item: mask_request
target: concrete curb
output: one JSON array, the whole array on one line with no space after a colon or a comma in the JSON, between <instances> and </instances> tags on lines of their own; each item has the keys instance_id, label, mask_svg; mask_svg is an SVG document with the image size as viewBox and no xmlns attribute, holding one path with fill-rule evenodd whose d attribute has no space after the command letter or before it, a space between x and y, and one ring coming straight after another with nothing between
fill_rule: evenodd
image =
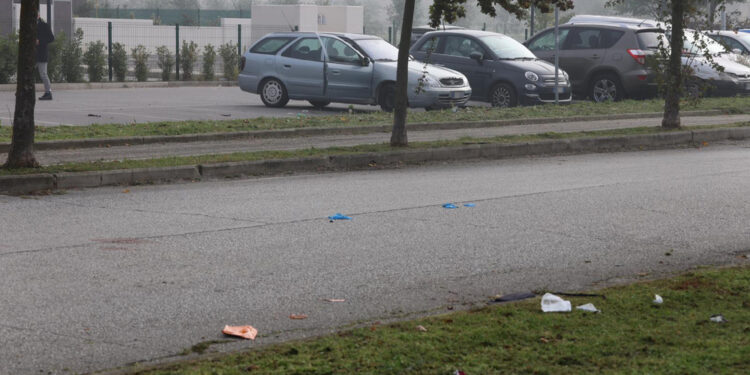
<instances>
[{"instance_id":1,"label":"concrete curb","mask_svg":"<svg viewBox=\"0 0 750 375\"><path fill-rule=\"evenodd\" d=\"M51 150L93 148L115 146L140 145L162 143L174 143L203 142L253 138L257 139L276 138L286 138L316 136L365 134L391 131L391 125L372 125L374 126L346 127L304 128L232 132L197 134L190 134L174 136L160 136L126 137L36 142L34 146L36 150ZM539 118L460 122L422 123L407 124L407 131L447 130L480 128L553 123L648 118L662 117L663 113L631 113L629 114L586 116L579 116L564 118ZM724 114L719 110L709 110L705 111L684 111L681 116L710 116ZM7 153L10 147L9 143L0 143L0 153Z\"/></svg>"},{"instance_id":2,"label":"concrete curb","mask_svg":"<svg viewBox=\"0 0 750 375\"><path fill-rule=\"evenodd\" d=\"M750 127L669 132L650 134L580 138L509 144L474 144L458 147L406 150L390 152L324 156L318 157L180 166L174 167L70 173L0 176L0 192L10 194L22 194L39 191L119 185L130 185L160 183L176 181L242 177L247 176L276 175L304 172L317 172L399 167L405 164L414 164L439 161L454 161L478 159L496 159L543 155L572 154L651 149L658 149L699 145L709 141L750 139Z\"/></svg>"},{"instance_id":3,"label":"concrete curb","mask_svg":"<svg viewBox=\"0 0 750 375\"><path fill-rule=\"evenodd\" d=\"M231 87L238 86L237 81L174 81L142 82L129 81L125 82L97 82L93 83L89 82L85 83L53 83L52 87L54 91L67 90L104 89L137 88L162 88L185 87ZM15 92L17 87L16 84L0 84L0 92ZM36 84L36 92L43 92L44 88L43 84Z\"/></svg>"}]
</instances>

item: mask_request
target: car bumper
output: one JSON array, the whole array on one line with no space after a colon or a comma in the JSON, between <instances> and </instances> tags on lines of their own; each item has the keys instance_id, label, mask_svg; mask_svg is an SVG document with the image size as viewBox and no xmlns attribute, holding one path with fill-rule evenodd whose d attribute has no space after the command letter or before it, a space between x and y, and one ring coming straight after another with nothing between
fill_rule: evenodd
<instances>
[{"instance_id":1,"label":"car bumper","mask_svg":"<svg viewBox=\"0 0 750 375\"><path fill-rule=\"evenodd\" d=\"M415 88L409 88L409 107L446 108L465 105L471 96L472 92L471 88L467 86L465 87L426 88L417 94Z\"/></svg>"},{"instance_id":2,"label":"car bumper","mask_svg":"<svg viewBox=\"0 0 750 375\"><path fill-rule=\"evenodd\" d=\"M658 93L658 84L656 81L656 75L648 70L636 70L634 71L630 71L623 75L622 84L627 96L631 98L642 98L654 96Z\"/></svg>"},{"instance_id":3,"label":"car bumper","mask_svg":"<svg viewBox=\"0 0 750 375\"><path fill-rule=\"evenodd\" d=\"M240 73L238 77L238 81L240 89L247 92L253 93L257 93L258 83L259 85L259 80L257 75L251 75Z\"/></svg>"},{"instance_id":4,"label":"car bumper","mask_svg":"<svg viewBox=\"0 0 750 375\"><path fill-rule=\"evenodd\" d=\"M544 103L555 103L555 86L536 86L534 90L523 89L525 90L524 95L519 97L521 104L528 105L532 105ZM557 86L558 92L558 97L557 101L560 103L568 103L572 101L572 90L569 84Z\"/></svg>"},{"instance_id":5,"label":"car bumper","mask_svg":"<svg viewBox=\"0 0 750 375\"><path fill-rule=\"evenodd\" d=\"M740 80L736 79L726 80L714 80L710 81L710 94L717 96L727 96L744 95L742 96L750 95L750 80L744 79Z\"/></svg>"}]
</instances>

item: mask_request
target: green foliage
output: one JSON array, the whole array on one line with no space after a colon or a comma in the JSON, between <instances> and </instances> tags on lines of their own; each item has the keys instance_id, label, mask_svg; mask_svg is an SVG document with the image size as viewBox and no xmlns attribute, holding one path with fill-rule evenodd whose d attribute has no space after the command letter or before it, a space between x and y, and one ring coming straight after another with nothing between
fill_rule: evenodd
<instances>
[{"instance_id":1,"label":"green foliage","mask_svg":"<svg viewBox=\"0 0 750 375\"><path fill-rule=\"evenodd\" d=\"M521 19L526 16L528 8L533 5L543 13L549 13L556 7L563 11L568 10L573 8L573 0L478 0L477 3L483 13L493 17L497 16L496 5ZM465 17L466 13L465 5L468 0L434 0L434 4L430 6L430 23L432 27L437 27L443 20L447 23L452 24L459 18Z\"/></svg>"},{"instance_id":2,"label":"green foliage","mask_svg":"<svg viewBox=\"0 0 750 375\"><path fill-rule=\"evenodd\" d=\"M158 61L158 65L162 72L161 76L163 81L169 81L173 69L175 64L175 60L173 55L167 46L159 46L156 50Z\"/></svg>"},{"instance_id":3,"label":"green foliage","mask_svg":"<svg viewBox=\"0 0 750 375\"><path fill-rule=\"evenodd\" d=\"M48 45L48 52L49 54L47 71L51 82L64 82L64 77L62 69L62 56L64 48L68 45L68 36L63 32L61 32L55 36L55 42Z\"/></svg>"},{"instance_id":4,"label":"green foliage","mask_svg":"<svg viewBox=\"0 0 750 375\"><path fill-rule=\"evenodd\" d=\"M87 69L90 82L102 82L104 79L107 61L106 60L105 47L104 43L100 41L90 42L86 51L83 56L83 62L87 65Z\"/></svg>"},{"instance_id":5,"label":"green foliage","mask_svg":"<svg viewBox=\"0 0 750 375\"><path fill-rule=\"evenodd\" d=\"M185 41L183 41L180 54L180 64L182 69L183 75L183 80L188 81L193 79L193 69L198 56L198 47L196 43L192 41L188 43Z\"/></svg>"},{"instance_id":6,"label":"green foliage","mask_svg":"<svg viewBox=\"0 0 750 375\"><path fill-rule=\"evenodd\" d=\"M214 68L216 56L216 52L214 48L210 43L204 47L203 58L203 63L202 67L203 79L206 81L212 81L214 78Z\"/></svg>"},{"instance_id":7,"label":"green foliage","mask_svg":"<svg viewBox=\"0 0 750 375\"><path fill-rule=\"evenodd\" d=\"M83 30L79 28L69 40L65 40L61 45L61 52L60 50L61 62L60 70L62 81L73 83L83 81L83 69L81 65L83 53L82 46Z\"/></svg>"},{"instance_id":8,"label":"green foliage","mask_svg":"<svg viewBox=\"0 0 750 375\"><path fill-rule=\"evenodd\" d=\"M149 70L147 62L150 55L149 54L145 46L139 44L136 48L132 49L132 53L131 55L135 62L135 74L137 81L142 82L147 81L148 77Z\"/></svg>"},{"instance_id":9,"label":"green foliage","mask_svg":"<svg viewBox=\"0 0 750 375\"><path fill-rule=\"evenodd\" d=\"M224 72L224 76L227 80L232 81L237 80L239 72L239 56L238 52L237 45L231 41L225 44L224 44L219 47L219 54L222 59Z\"/></svg>"},{"instance_id":10,"label":"green foliage","mask_svg":"<svg viewBox=\"0 0 750 375\"><path fill-rule=\"evenodd\" d=\"M11 83L16 74L16 69L18 62L18 35L14 32L9 35L10 36L4 37L0 36L0 84L4 84Z\"/></svg>"},{"instance_id":11,"label":"green foliage","mask_svg":"<svg viewBox=\"0 0 750 375\"><path fill-rule=\"evenodd\" d=\"M112 58L112 65L113 69L114 77L117 82L124 82L128 71L127 60L128 59L127 52L123 44L119 43L114 43L112 47L113 47Z\"/></svg>"}]
</instances>

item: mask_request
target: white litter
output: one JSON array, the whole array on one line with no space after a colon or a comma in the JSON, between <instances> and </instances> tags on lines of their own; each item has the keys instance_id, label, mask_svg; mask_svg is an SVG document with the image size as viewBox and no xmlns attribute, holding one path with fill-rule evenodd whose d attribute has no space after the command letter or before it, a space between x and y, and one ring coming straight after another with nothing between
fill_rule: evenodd
<instances>
[{"instance_id":1,"label":"white litter","mask_svg":"<svg viewBox=\"0 0 750 375\"><path fill-rule=\"evenodd\" d=\"M592 303L586 303L588 304L581 305L576 307L577 310L581 310L589 312L597 313L600 312Z\"/></svg>"},{"instance_id":2,"label":"white litter","mask_svg":"<svg viewBox=\"0 0 750 375\"><path fill-rule=\"evenodd\" d=\"M658 304L662 304L663 302L663 298L659 295L655 295L655 297L653 301L653 303Z\"/></svg>"},{"instance_id":3,"label":"white litter","mask_svg":"<svg viewBox=\"0 0 750 375\"><path fill-rule=\"evenodd\" d=\"M543 312L571 312L571 304L570 302L550 293L547 293L543 295L541 302L541 307Z\"/></svg>"},{"instance_id":4,"label":"white litter","mask_svg":"<svg viewBox=\"0 0 750 375\"><path fill-rule=\"evenodd\" d=\"M716 315L712 315L710 318L710 321L718 323L725 323L728 321L720 314Z\"/></svg>"}]
</instances>

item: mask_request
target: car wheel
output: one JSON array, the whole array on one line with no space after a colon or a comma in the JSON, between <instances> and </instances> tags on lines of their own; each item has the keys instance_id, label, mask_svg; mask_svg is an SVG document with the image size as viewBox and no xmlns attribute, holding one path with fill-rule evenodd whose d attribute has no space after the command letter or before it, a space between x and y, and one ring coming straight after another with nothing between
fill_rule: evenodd
<instances>
[{"instance_id":1,"label":"car wheel","mask_svg":"<svg viewBox=\"0 0 750 375\"><path fill-rule=\"evenodd\" d=\"M321 109L325 107L331 103L330 101L318 100L310 100L309 103L314 107L318 109Z\"/></svg>"},{"instance_id":2,"label":"car wheel","mask_svg":"<svg viewBox=\"0 0 750 375\"><path fill-rule=\"evenodd\" d=\"M490 93L490 102L493 107L505 108L510 107L515 107L518 103L518 99L514 89L509 84L505 83L500 83L493 86L493 87Z\"/></svg>"},{"instance_id":3,"label":"car wheel","mask_svg":"<svg viewBox=\"0 0 750 375\"><path fill-rule=\"evenodd\" d=\"M382 110L388 112L393 112L395 105L395 88L394 84L390 83L383 86L380 91L378 102Z\"/></svg>"},{"instance_id":4,"label":"car wheel","mask_svg":"<svg viewBox=\"0 0 750 375\"><path fill-rule=\"evenodd\" d=\"M595 76L591 83L590 94L591 99L595 102L618 101L624 98L624 90L618 78L612 74L603 74L601 75Z\"/></svg>"},{"instance_id":5,"label":"car wheel","mask_svg":"<svg viewBox=\"0 0 750 375\"><path fill-rule=\"evenodd\" d=\"M685 90L688 98L694 100L698 99L705 96L708 96L709 92L708 88L705 83L704 83L699 79L691 79L685 83Z\"/></svg>"},{"instance_id":6,"label":"car wheel","mask_svg":"<svg viewBox=\"0 0 750 375\"><path fill-rule=\"evenodd\" d=\"M266 106L271 107L283 107L288 103L289 99L287 91L282 82L276 79L272 78L263 82L260 93L261 99Z\"/></svg>"}]
</instances>

